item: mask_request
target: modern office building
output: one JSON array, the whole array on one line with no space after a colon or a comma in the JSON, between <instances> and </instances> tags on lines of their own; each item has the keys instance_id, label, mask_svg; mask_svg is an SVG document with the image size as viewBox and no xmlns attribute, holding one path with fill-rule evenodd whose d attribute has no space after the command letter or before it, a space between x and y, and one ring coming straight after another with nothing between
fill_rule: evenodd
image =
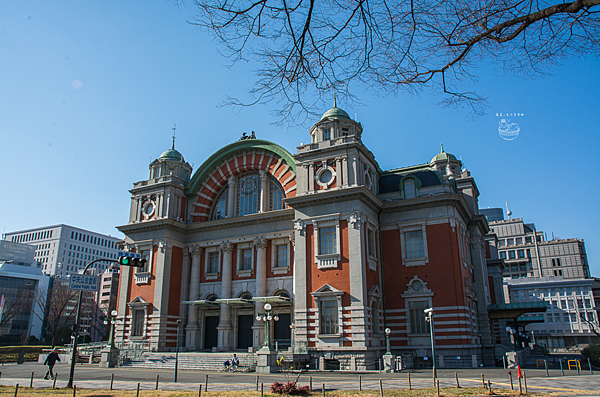
<instances>
[{"instance_id":1,"label":"modern office building","mask_svg":"<svg viewBox=\"0 0 600 397\"><path fill-rule=\"evenodd\" d=\"M426 163L382 172L374 156L362 142L363 126L334 105L309 131L310 143L298 146L295 154L272 142L245 137L216 151L195 171L174 146L150 164L150 178L133 184L129 221L118 229L124 233L126 249L139 253L148 260L146 268L121 269L118 309L120 324L115 335L119 342L144 342L154 351L173 351L177 343L177 320L182 320L180 345L187 351L245 351L262 346L266 322L257 320L268 302L272 305L271 338L280 348L290 346L295 355L338 363L353 361L358 369L365 369L385 351L385 327L390 328L392 353L402 357L404 365L431 366L431 333L424 310L433 306L436 318L434 333L438 366L469 367L493 364L493 344L487 310L490 303L484 237L489 230L485 218L479 213L476 181L455 156L442 150Z\"/></svg>"},{"instance_id":2,"label":"modern office building","mask_svg":"<svg viewBox=\"0 0 600 397\"><path fill-rule=\"evenodd\" d=\"M39 340L43 338L43 322L45 314L45 308L40 306L44 302L48 292L50 278L42 273L39 268L33 267L28 264L16 264L20 259L20 255L14 258L0 263L0 294L2 301L2 306L0 310L0 336L8 336L7 342L20 342L33 335Z\"/></svg>"},{"instance_id":3,"label":"modern office building","mask_svg":"<svg viewBox=\"0 0 600 397\"><path fill-rule=\"evenodd\" d=\"M117 251L116 242L121 239L66 225L57 225L7 233L3 236L6 241L28 244L35 247L34 261L44 274L54 276L65 277L70 274L79 272L93 259L105 258L113 260L117 259ZM110 268L111 264L107 262L102 262L94 266L94 271L101 273Z\"/></svg>"},{"instance_id":4,"label":"modern office building","mask_svg":"<svg viewBox=\"0 0 600 397\"><path fill-rule=\"evenodd\" d=\"M592 290L594 279L568 279L558 276L548 276L535 278L504 279L504 283L506 303L544 302L548 308L545 314L533 313L522 318L523 322L530 322L525 328L530 341L553 349L580 349L586 345L600 342L596 332L600 331L597 309Z\"/></svg>"},{"instance_id":5,"label":"modern office building","mask_svg":"<svg viewBox=\"0 0 600 397\"><path fill-rule=\"evenodd\" d=\"M509 278L561 276L566 279L591 278L584 241L577 238L545 240L543 231L537 231L533 223L526 224L521 218L489 222L490 232L497 235L497 247L499 258L506 261L504 276Z\"/></svg>"}]
</instances>

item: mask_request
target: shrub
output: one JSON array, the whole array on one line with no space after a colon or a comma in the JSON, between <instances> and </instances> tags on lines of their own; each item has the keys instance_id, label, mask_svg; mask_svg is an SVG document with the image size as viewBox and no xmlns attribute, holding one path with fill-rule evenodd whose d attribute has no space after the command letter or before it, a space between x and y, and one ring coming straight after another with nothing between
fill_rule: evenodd
<instances>
[{"instance_id":1,"label":"shrub","mask_svg":"<svg viewBox=\"0 0 600 397\"><path fill-rule=\"evenodd\" d=\"M589 358L590 360L592 365L596 367L600 367L600 344L594 344L590 346L589 346L584 349L583 348L582 354L585 358Z\"/></svg>"},{"instance_id":2,"label":"shrub","mask_svg":"<svg viewBox=\"0 0 600 397\"><path fill-rule=\"evenodd\" d=\"M280 394L295 395L305 395L309 394L309 386L296 387L296 382L289 382L289 381L285 383L275 382L272 384L270 389L272 393Z\"/></svg>"}]
</instances>

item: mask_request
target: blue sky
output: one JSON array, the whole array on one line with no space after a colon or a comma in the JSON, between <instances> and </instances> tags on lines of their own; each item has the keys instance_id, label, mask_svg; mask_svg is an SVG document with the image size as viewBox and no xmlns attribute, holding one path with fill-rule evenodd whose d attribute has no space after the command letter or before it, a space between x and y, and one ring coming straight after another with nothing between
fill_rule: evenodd
<instances>
[{"instance_id":1,"label":"blue sky","mask_svg":"<svg viewBox=\"0 0 600 397\"><path fill-rule=\"evenodd\" d=\"M131 184L148 177L148 164L170 146L173 124L177 124L176 147L196 169L215 150L238 139L244 131L256 131L258 137L276 142L293 153L301 142L309 141L308 129L273 126L272 105L238 109L217 106L229 95L243 97L254 80L251 64L240 64L230 69L218 52L215 43L207 33L188 23L196 12L190 3L179 8L167 1L94 2L84 0L52 2L32 1L0 3L0 117L1 159L0 228L5 232L62 223L121 237L115 226L127 223ZM600 61L596 58L569 60L553 70L553 76L532 80L499 75L490 67L482 67L473 88L488 98L490 106L486 115L472 119L466 109L447 109L436 104L442 99L426 90L419 98L411 95L384 98L357 91L363 105L337 104L364 124L363 141L376 156L382 170L427 162L438 152L442 141L446 150L461 158L478 183L481 207L504 207L507 200L514 217L522 217L551 236L584 238L593 275L600 276L600 212L597 205L600 189L594 175L600 155ZM499 119L507 118L521 126L519 137L509 142L498 135ZM499 117L498 113L522 113L519 117Z\"/></svg>"}]
</instances>

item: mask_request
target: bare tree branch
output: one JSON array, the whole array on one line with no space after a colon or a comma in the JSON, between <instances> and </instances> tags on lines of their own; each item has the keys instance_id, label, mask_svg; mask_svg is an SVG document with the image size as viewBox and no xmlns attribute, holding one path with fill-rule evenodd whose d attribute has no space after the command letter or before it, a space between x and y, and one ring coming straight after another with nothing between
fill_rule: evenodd
<instances>
[{"instance_id":1,"label":"bare tree branch","mask_svg":"<svg viewBox=\"0 0 600 397\"><path fill-rule=\"evenodd\" d=\"M481 113L485 103L483 97L462 88L465 82L474 78L478 67L482 62L493 63L500 71L533 77L543 74L564 58L589 54L598 55L600 0L578 0L573 2L521 0L491 0L471 1L439 0L355 0L320 2L313 0L194 0L199 12L193 23L209 30L222 45L223 52L234 64L241 60L255 60L258 65L255 84L249 91L252 100L228 98L225 103L243 106L271 102L279 104L276 114L280 121L295 124L304 122L319 114L329 102L334 92L346 102L356 100L353 94L360 85L378 95L394 95L402 93L417 93L427 86L440 91L445 105L467 105L474 114Z\"/></svg>"}]
</instances>

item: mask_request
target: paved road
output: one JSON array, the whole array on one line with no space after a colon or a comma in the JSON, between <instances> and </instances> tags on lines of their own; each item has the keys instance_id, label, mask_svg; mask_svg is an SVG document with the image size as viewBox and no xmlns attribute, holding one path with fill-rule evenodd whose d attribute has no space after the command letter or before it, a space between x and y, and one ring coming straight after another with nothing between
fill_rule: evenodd
<instances>
[{"instance_id":1,"label":"paved road","mask_svg":"<svg viewBox=\"0 0 600 397\"><path fill-rule=\"evenodd\" d=\"M225 373L198 371L178 371L178 383L173 383L173 370L154 370L131 368L101 368L93 365L77 364L75 374L75 384L79 388L110 388L112 377L114 389L135 390L139 382L141 390L155 390L158 375L160 390L198 390L201 384L204 391L208 379L208 390L256 390L257 378L256 373ZM304 385L312 382L313 389L321 390L323 382L327 390L341 389L356 390L360 387L365 390L378 389L380 379L384 388L408 388L408 374L410 373L412 388L427 388L432 386L431 370L415 370L390 374L375 372L358 373L342 372L306 372L300 377L299 384ZM591 375L585 370L579 377L575 371L565 371L564 377L559 370L549 372L550 377L546 377L546 371L529 369L525 371L529 391L538 391L559 392L562 396L591 395L600 396L600 375ZM444 369L437 371L441 387L456 386L455 373L459 376L460 386L482 387L481 373L492 382L492 388L511 388L507 370L495 368L484 368L476 370L471 369L453 370ZM42 379L47 367L36 363L19 364L6 364L0 367L0 384L13 386L17 383L22 386L30 386L31 374L34 373L33 387L46 388L52 387L53 381ZM56 387L66 387L69 370L69 364L57 364L54 369L58 376ZM259 375L258 382L263 383L266 391L273 381L286 381L284 374ZM514 388L518 391L518 383L514 369Z\"/></svg>"}]
</instances>

